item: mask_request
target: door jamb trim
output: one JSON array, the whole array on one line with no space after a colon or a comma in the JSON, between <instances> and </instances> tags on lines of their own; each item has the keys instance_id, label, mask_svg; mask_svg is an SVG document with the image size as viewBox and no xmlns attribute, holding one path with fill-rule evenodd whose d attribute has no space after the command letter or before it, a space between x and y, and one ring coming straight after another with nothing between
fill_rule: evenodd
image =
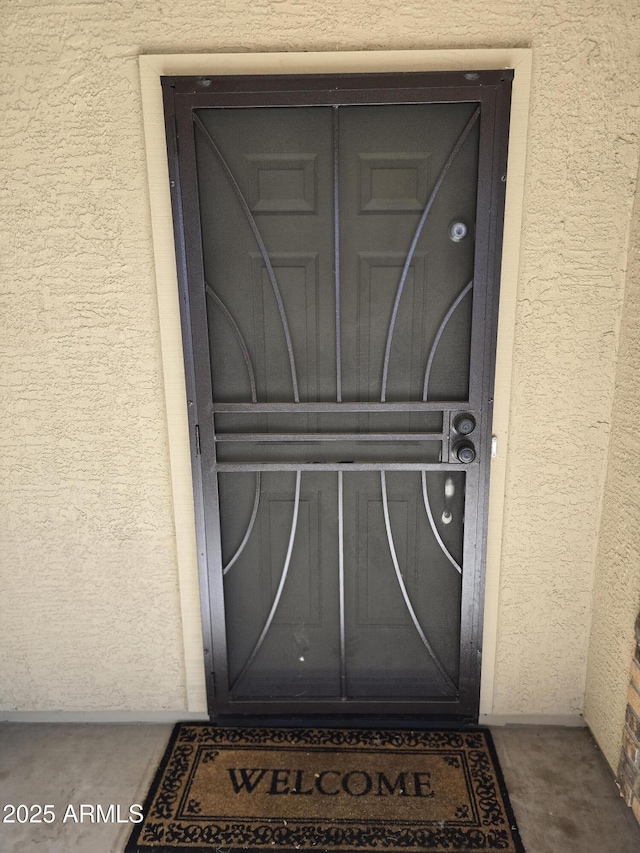
<instances>
[{"instance_id":1,"label":"door jamb trim","mask_svg":"<svg viewBox=\"0 0 640 853\"><path fill-rule=\"evenodd\" d=\"M533 51L528 48L498 49L429 50L298 53L188 54L143 55L139 57L144 130L149 187L150 213L157 293L173 506L186 679L186 703L188 712L207 712L194 508L194 501L179 302L163 106L160 77L178 75L356 73L376 72L481 70L514 68L512 95L498 331L493 428L501 451L492 462L487 542L480 714L492 714L498 631L498 604L508 447L507 440L511 397L513 352L525 176L527 135Z\"/></svg>"}]
</instances>

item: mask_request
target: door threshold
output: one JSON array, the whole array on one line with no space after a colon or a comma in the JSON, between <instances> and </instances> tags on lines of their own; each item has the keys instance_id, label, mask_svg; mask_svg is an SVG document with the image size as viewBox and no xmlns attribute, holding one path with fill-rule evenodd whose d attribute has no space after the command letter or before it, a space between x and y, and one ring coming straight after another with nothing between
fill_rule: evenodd
<instances>
[{"instance_id":1,"label":"door threshold","mask_svg":"<svg viewBox=\"0 0 640 853\"><path fill-rule=\"evenodd\" d=\"M318 715L281 715L277 716L221 715L210 720L212 725L224 727L262 727L293 728L308 727L326 729L338 729L342 728L357 729L379 729L390 730L394 729L411 730L452 729L473 728L478 726L478 717L460 715L443 718L432 715L377 715L336 716Z\"/></svg>"}]
</instances>

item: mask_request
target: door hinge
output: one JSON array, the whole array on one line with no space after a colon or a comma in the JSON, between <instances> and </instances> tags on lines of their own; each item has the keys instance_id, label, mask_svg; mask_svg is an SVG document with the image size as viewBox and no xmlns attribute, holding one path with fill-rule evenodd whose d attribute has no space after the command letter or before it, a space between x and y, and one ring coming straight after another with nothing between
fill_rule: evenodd
<instances>
[{"instance_id":1,"label":"door hinge","mask_svg":"<svg viewBox=\"0 0 640 853\"><path fill-rule=\"evenodd\" d=\"M201 453L200 440L200 434L199 425L195 425L195 437L196 455L200 455Z\"/></svg>"},{"instance_id":2,"label":"door hinge","mask_svg":"<svg viewBox=\"0 0 640 853\"><path fill-rule=\"evenodd\" d=\"M498 451L498 439L496 435L493 435L491 439L491 458L496 458Z\"/></svg>"}]
</instances>

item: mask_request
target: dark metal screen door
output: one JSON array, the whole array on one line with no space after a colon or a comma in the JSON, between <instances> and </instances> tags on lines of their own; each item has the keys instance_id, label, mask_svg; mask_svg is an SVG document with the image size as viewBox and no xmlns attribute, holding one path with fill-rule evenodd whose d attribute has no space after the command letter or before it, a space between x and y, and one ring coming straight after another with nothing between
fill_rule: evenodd
<instances>
[{"instance_id":1,"label":"dark metal screen door","mask_svg":"<svg viewBox=\"0 0 640 853\"><path fill-rule=\"evenodd\" d=\"M306 716L323 720L398 715L462 719L477 717L492 387L511 72L281 77L167 78L163 79L187 370L210 708L218 718Z\"/></svg>"}]
</instances>

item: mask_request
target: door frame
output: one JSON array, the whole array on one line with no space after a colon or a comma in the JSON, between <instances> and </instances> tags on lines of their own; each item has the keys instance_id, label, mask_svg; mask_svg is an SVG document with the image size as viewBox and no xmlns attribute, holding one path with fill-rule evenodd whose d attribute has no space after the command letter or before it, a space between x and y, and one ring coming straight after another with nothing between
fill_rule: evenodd
<instances>
[{"instance_id":1,"label":"door frame","mask_svg":"<svg viewBox=\"0 0 640 853\"><path fill-rule=\"evenodd\" d=\"M170 193L160 77L166 75L249 74L287 73L291 74L455 70L513 68L516 72L513 86L500 300L500 315L496 364L493 433L497 437L499 451L492 463L485 583L484 647L480 705L480 715L491 714L498 624L498 591L507 450L507 434L511 384L511 366L524 180L525 151L532 52L527 49L508 50L412 51L304 54L233 54L182 56L141 56L140 62L160 328L161 355L163 364L180 594L183 628L188 711L205 714L207 706L204 672L207 647L203 648L199 586L198 563L204 556L196 547L195 527L203 523L201 501L193 484L198 482L199 463L192 451L189 430Z\"/></svg>"}]
</instances>

